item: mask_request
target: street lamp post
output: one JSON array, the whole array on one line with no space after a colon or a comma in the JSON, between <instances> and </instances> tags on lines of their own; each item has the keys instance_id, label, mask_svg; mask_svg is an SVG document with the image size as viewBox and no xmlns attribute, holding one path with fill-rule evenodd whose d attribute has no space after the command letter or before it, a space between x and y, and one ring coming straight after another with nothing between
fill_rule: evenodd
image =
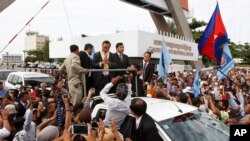
<instances>
[{"instance_id":1,"label":"street lamp post","mask_svg":"<svg viewBox=\"0 0 250 141\"><path fill-rule=\"evenodd\" d=\"M25 53L28 51L24 50L23 51L24 55L23 60L24 58L23 63L25 71L26 73L26 68L25 57Z\"/></svg>"},{"instance_id":2,"label":"street lamp post","mask_svg":"<svg viewBox=\"0 0 250 141\"><path fill-rule=\"evenodd\" d=\"M8 52L6 52L6 58L7 56L6 60L7 70L9 68L8 65L9 65L8 62Z\"/></svg>"}]
</instances>

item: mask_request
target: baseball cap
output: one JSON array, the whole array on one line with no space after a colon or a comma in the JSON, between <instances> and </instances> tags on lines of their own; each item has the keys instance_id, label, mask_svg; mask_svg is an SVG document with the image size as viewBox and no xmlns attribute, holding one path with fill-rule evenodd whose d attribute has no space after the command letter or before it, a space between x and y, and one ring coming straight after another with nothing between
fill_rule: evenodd
<instances>
[{"instance_id":1,"label":"baseball cap","mask_svg":"<svg viewBox=\"0 0 250 141\"><path fill-rule=\"evenodd\" d=\"M8 110L9 114L16 114L17 112L15 106L11 104L7 104L9 105L6 105L4 109L7 110Z\"/></svg>"}]
</instances>

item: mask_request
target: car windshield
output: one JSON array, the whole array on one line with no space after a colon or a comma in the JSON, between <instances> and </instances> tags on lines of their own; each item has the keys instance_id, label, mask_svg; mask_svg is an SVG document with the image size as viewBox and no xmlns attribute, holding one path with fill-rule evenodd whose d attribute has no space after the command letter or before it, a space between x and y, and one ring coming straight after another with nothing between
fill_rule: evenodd
<instances>
[{"instance_id":1,"label":"car windshield","mask_svg":"<svg viewBox=\"0 0 250 141\"><path fill-rule=\"evenodd\" d=\"M158 123L170 138L175 141L184 141L188 140L197 141L212 141L216 140L221 141L228 141L229 139L229 128L224 125L217 120L211 117L207 114L198 110L196 110L196 111L188 113L169 119L159 122Z\"/></svg>"},{"instance_id":2,"label":"car windshield","mask_svg":"<svg viewBox=\"0 0 250 141\"><path fill-rule=\"evenodd\" d=\"M13 71L1 71L0 74L0 80L6 80L9 74L10 73Z\"/></svg>"},{"instance_id":3,"label":"car windshield","mask_svg":"<svg viewBox=\"0 0 250 141\"><path fill-rule=\"evenodd\" d=\"M50 77L34 77L30 78L26 78L24 79L25 83L25 85L29 87L33 87L41 84L42 83L46 83L47 85L47 87L51 87L54 83L54 79Z\"/></svg>"}]
</instances>

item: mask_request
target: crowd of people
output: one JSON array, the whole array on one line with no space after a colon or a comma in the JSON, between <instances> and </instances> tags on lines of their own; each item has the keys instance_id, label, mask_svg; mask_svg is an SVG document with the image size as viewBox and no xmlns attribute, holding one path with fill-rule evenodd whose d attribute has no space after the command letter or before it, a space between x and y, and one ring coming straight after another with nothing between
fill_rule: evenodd
<instances>
[{"instance_id":1,"label":"crowd of people","mask_svg":"<svg viewBox=\"0 0 250 141\"><path fill-rule=\"evenodd\" d=\"M0 106L1 110L0 123L0 141L61 141L80 140L97 141L110 141L115 140L120 141L124 140L129 141L162 141L153 119L146 112L148 106L145 101L139 98L131 98L135 96L148 97L164 99L176 101L192 105L197 107L201 110L216 118L227 125L236 124L250 125L250 76L245 69L233 69L229 72L228 77L220 81L216 79L216 75L217 71L211 70L201 71L199 75L200 81L200 93L197 97L193 93L194 72L179 72L169 73L167 80L160 79L155 72L155 64L151 62L151 52L145 52L142 60L135 63L130 63L127 55L124 54L124 47L123 43L116 43L116 53L110 53L111 42L107 41L103 41L101 51L96 52L93 59L90 57L94 47L90 44L85 45L84 51L80 51L77 45L70 45L71 53L65 60L59 69L51 73L55 80L53 87L50 90L46 89L46 83L41 83L40 85L33 88L22 86L18 89L5 90L3 82L0 82L0 97L1 101ZM107 112L106 110L99 120L91 117L93 107L90 102L94 96L99 96L107 106ZM80 134L74 134L74 126L78 125L87 129L86 133ZM113 72L108 69L126 69L128 70ZM104 71L92 72L90 69L101 69ZM114 93L115 97L110 97L107 93ZM86 87L88 93L84 94L83 87ZM130 119L131 124L123 124ZM86 78L86 82L83 82L83 74Z\"/></svg>"}]
</instances>

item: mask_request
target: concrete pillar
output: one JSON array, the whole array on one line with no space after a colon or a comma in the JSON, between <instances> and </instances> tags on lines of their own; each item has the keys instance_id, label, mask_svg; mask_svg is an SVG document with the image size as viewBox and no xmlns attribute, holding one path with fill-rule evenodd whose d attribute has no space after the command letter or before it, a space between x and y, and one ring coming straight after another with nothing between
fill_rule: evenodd
<instances>
[{"instance_id":1,"label":"concrete pillar","mask_svg":"<svg viewBox=\"0 0 250 141\"><path fill-rule=\"evenodd\" d=\"M1 12L16 0L0 0L0 12Z\"/></svg>"},{"instance_id":2,"label":"concrete pillar","mask_svg":"<svg viewBox=\"0 0 250 141\"><path fill-rule=\"evenodd\" d=\"M178 32L182 35L190 39L193 39L193 36L189 26L186 19L183 11L180 4L179 0L165 0L170 11L171 15L174 20L177 27Z\"/></svg>"},{"instance_id":3,"label":"concrete pillar","mask_svg":"<svg viewBox=\"0 0 250 141\"><path fill-rule=\"evenodd\" d=\"M158 31L170 32L170 29L166 21L163 16L153 12L149 11L150 14L152 19L153 19L153 21L155 24Z\"/></svg>"}]
</instances>

